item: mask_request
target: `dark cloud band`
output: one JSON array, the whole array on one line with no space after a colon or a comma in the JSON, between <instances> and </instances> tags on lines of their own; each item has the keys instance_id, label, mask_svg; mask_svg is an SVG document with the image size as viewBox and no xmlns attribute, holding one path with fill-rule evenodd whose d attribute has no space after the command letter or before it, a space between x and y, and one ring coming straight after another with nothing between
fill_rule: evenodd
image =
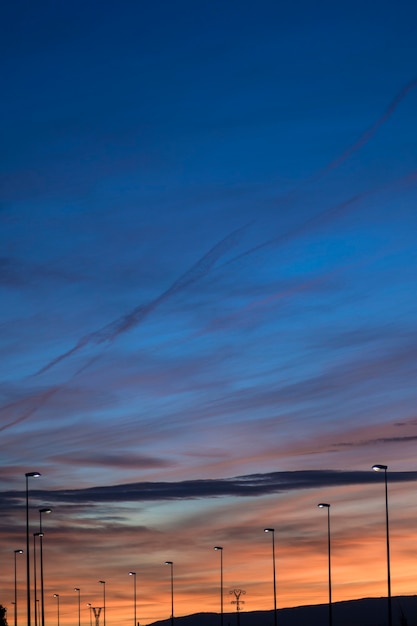
<instances>
[{"instance_id":1,"label":"dark cloud band","mask_svg":"<svg viewBox=\"0 0 417 626\"><path fill-rule=\"evenodd\" d=\"M70 490L32 490L32 497L46 500L51 504L62 502L79 504L84 503L97 504L101 503L162 501L188 499L202 499L224 497L258 497L266 495L308 489L320 489L327 487L362 485L375 483L377 477L370 471L311 470L307 471L275 472L263 474L255 474L223 479L206 479L175 482L144 482ZM390 472L389 477L390 482L410 482L417 481L417 470L408 472ZM23 492L5 492L2 497L3 506L23 498Z\"/></svg>"}]
</instances>

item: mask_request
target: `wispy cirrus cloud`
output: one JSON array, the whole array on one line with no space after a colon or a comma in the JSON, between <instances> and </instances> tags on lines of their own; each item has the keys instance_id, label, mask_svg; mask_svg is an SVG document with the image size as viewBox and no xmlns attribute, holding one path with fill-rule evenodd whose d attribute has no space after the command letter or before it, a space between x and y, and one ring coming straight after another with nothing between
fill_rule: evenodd
<instances>
[{"instance_id":1,"label":"wispy cirrus cloud","mask_svg":"<svg viewBox=\"0 0 417 626\"><path fill-rule=\"evenodd\" d=\"M248 226L246 225L235 230L222 239L205 254L188 270L184 273L157 297L144 305L140 305L127 314L121 317L99 330L84 336L76 343L74 347L58 356L37 371L33 376L40 376L62 361L70 357L87 346L104 344L113 341L119 336L146 319L155 309L172 296L186 289L204 276L216 264L218 260L237 244L241 236ZM39 410L51 397L64 389L67 383L53 386L43 391L36 391L32 398L22 399L1 408L6 412L23 404L30 405L19 416L0 427L0 431L7 429L26 420ZM90 366L99 357L95 356L86 361L75 373L68 382L73 380Z\"/></svg>"},{"instance_id":2,"label":"wispy cirrus cloud","mask_svg":"<svg viewBox=\"0 0 417 626\"><path fill-rule=\"evenodd\" d=\"M42 374L88 345L93 344L100 344L112 341L144 320L159 306L169 298L184 290L203 277L217 262L227 252L239 241L240 237L249 225L246 225L235 230L218 242L191 267L158 296L145 305L139 305L131 311L97 331L91 333L81 338L73 348L55 358L35 373L35 376Z\"/></svg>"}]
</instances>

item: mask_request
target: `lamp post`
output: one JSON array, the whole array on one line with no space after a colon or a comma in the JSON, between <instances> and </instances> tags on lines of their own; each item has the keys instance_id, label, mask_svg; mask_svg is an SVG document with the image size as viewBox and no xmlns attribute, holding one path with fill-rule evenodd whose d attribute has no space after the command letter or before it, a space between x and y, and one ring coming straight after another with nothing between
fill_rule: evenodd
<instances>
[{"instance_id":1,"label":"lamp post","mask_svg":"<svg viewBox=\"0 0 417 626\"><path fill-rule=\"evenodd\" d=\"M221 546L215 546L213 550L221 552L220 553L220 622L221 626L223 626L223 617L224 613L223 604L223 553L223 547Z\"/></svg>"},{"instance_id":2,"label":"lamp post","mask_svg":"<svg viewBox=\"0 0 417 626\"><path fill-rule=\"evenodd\" d=\"M90 626L92 626L92 607L91 603L87 603L87 605L89 608L90 622Z\"/></svg>"},{"instance_id":3,"label":"lamp post","mask_svg":"<svg viewBox=\"0 0 417 626\"><path fill-rule=\"evenodd\" d=\"M40 508L39 511L39 530L40 552L40 574L41 596L41 626L45 626L44 598L44 583L43 560L43 543L42 520L42 515L52 513L52 509L48 508Z\"/></svg>"},{"instance_id":4,"label":"lamp post","mask_svg":"<svg viewBox=\"0 0 417 626\"><path fill-rule=\"evenodd\" d=\"M57 626L61 625L60 624L60 607L59 598L59 594L55 593L54 595L53 593L53 597L57 599Z\"/></svg>"},{"instance_id":5,"label":"lamp post","mask_svg":"<svg viewBox=\"0 0 417 626\"><path fill-rule=\"evenodd\" d=\"M23 554L23 550L19 549L15 550L14 551L14 626L17 626L17 574L16 555L19 554Z\"/></svg>"},{"instance_id":6,"label":"lamp post","mask_svg":"<svg viewBox=\"0 0 417 626\"><path fill-rule=\"evenodd\" d=\"M328 541L328 604L329 626L332 626L333 621L332 608L332 596L331 573L331 545L330 522L330 504L326 503L319 503L318 506L320 508L327 508L327 525L328 533L327 531Z\"/></svg>"},{"instance_id":7,"label":"lamp post","mask_svg":"<svg viewBox=\"0 0 417 626\"><path fill-rule=\"evenodd\" d=\"M171 577L171 626L175 625L174 624L174 590L173 569L173 565L174 565L172 561L166 561L165 564L170 566L171 574L170 579Z\"/></svg>"},{"instance_id":8,"label":"lamp post","mask_svg":"<svg viewBox=\"0 0 417 626\"><path fill-rule=\"evenodd\" d=\"M136 613L136 572L132 571L130 571L128 575L133 577L133 589L134 609L134 626L136 626L136 618L137 620Z\"/></svg>"},{"instance_id":9,"label":"lamp post","mask_svg":"<svg viewBox=\"0 0 417 626\"><path fill-rule=\"evenodd\" d=\"M102 585L103 585L103 626L106 626L106 597L105 586L105 582L106 581L102 580L97 581Z\"/></svg>"},{"instance_id":10,"label":"lamp post","mask_svg":"<svg viewBox=\"0 0 417 626\"><path fill-rule=\"evenodd\" d=\"M29 478L33 478L40 477L41 473L34 471L36 472L29 472L25 473L26 483L26 562L27 596L27 626L31 626L31 612L30 579L30 562L29 529Z\"/></svg>"},{"instance_id":11,"label":"lamp post","mask_svg":"<svg viewBox=\"0 0 417 626\"><path fill-rule=\"evenodd\" d=\"M78 626L80 626L81 621L80 606L80 588L76 587L74 589L78 594Z\"/></svg>"},{"instance_id":12,"label":"lamp post","mask_svg":"<svg viewBox=\"0 0 417 626\"><path fill-rule=\"evenodd\" d=\"M266 533L271 533L272 537L272 548L273 570L273 586L274 608L274 626L277 626L277 612L276 589L276 577L275 554L275 538L274 540L275 528L265 528L264 531Z\"/></svg>"},{"instance_id":13,"label":"lamp post","mask_svg":"<svg viewBox=\"0 0 417 626\"><path fill-rule=\"evenodd\" d=\"M388 591L387 599L388 625L392 626L392 614L391 591L390 555L389 530L388 500L388 487L387 472L388 466L381 464L376 464L371 467L375 472L384 471L385 489L385 495L386 539L387 563L387 593Z\"/></svg>"},{"instance_id":14,"label":"lamp post","mask_svg":"<svg viewBox=\"0 0 417 626\"><path fill-rule=\"evenodd\" d=\"M33 533L33 561L34 583L34 620L35 626L38 626L38 611L39 603L37 597L37 575L36 552L36 538L38 537L40 538L42 533L38 532Z\"/></svg>"}]
</instances>

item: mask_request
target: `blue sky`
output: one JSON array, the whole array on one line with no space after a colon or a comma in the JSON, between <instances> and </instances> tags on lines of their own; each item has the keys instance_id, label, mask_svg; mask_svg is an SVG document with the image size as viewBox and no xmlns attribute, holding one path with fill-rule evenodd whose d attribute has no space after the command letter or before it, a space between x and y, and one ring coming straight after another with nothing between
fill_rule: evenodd
<instances>
[{"instance_id":1,"label":"blue sky","mask_svg":"<svg viewBox=\"0 0 417 626\"><path fill-rule=\"evenodd\" d=\"M213 586L217 570L198 571L200 551L219 543L252 545L254 529L283 524L282 550L308 532L312 535L298 545L321 564L323 521L315 514L312 528L303 509L331 496L349 516L350 527L340 520L340 544L348 547L355 532L380 512L382 492L374 491L375 475L358 479L374 462L387 463L397 490L397 527L408 542L413 531L416 419L416 235L417 129L416 6L410 2L261 2L17 2L1 7L2 37L0 273L2 479L0 489L13 512L4 515L2 559L8 558L24 533L24 472L40 470L35 504L52 503L50 553L72 562L63 572L50 563L50 576L62 590L77 585L95 594L95 580L113 575L120 615L130 600L117 572L137 568L128 547L133 527L139 528L142 567L148 584L145 623L167 616L157 596L166 581L158 563L167 559L183 562L196 587L184 577L178 611L183 615L199 604L197 584L207 587L207 609L217 610ZM309 577L287 553L288 578L280 606L326 601L325 569ZM384 593L384 572L356 574L352 561L341 559L336 599ZM269 570L257 562L241 581L236 550L236 572L230 571L230 585L248 587L247 608L269 608ZM396 593L412 592L407 576L412 558L398 538ZM282 489L273 476L288 472L289 486L296 470L310 475L305 484ZM241 476L261 476L261 486L243 498L240 492ZM77 557L90 549L88 571L77 571ZM187 533L197 525L200 536L185 550ZM96 574L96 551L110 551ZM108 538L115 530L123 536L117 551ZM133 489L138 508L119 485ZM378 529L382 563L384 526ZM157 485L172 485L172 499ZM220 492L211 493L212 481L220 481ZM357 550L374 550L368 539ZM74 526L87 534L81 538L72 534Z\"/></svg>"}]
</instances>

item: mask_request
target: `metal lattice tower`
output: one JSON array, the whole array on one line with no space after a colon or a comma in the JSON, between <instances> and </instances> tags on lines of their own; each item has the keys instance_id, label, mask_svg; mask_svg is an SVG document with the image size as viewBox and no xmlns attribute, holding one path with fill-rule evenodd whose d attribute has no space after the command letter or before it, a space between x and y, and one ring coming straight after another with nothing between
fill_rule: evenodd
<instances>
[{"instance_id":1,"label":"metal lattice tower","mask_svg":"<svg viewBox=\"0 0 417 626\"><path fill-rule=\"evenodd\" d=\"M231 604L235 604L236 606L237 620L237 625L240 626L240 617L241 605L245 603L242 599L241 601L241 596L246 594L246 591L241 589L234 589L229 592L229 593L234 595L235 599L235 600L231 601Z\"/></svg>"},{"instance_id":2,"label":"metal lattice tower","mask_svg":"<svg viewBox=\"0 0 417 626\"><path fill-rule=\"evenodd\" d=\"M102 607L91 607L92 612L93 611L95 618L95 626L99 626L99 620Z\"/></svg>"}]
</instances>

